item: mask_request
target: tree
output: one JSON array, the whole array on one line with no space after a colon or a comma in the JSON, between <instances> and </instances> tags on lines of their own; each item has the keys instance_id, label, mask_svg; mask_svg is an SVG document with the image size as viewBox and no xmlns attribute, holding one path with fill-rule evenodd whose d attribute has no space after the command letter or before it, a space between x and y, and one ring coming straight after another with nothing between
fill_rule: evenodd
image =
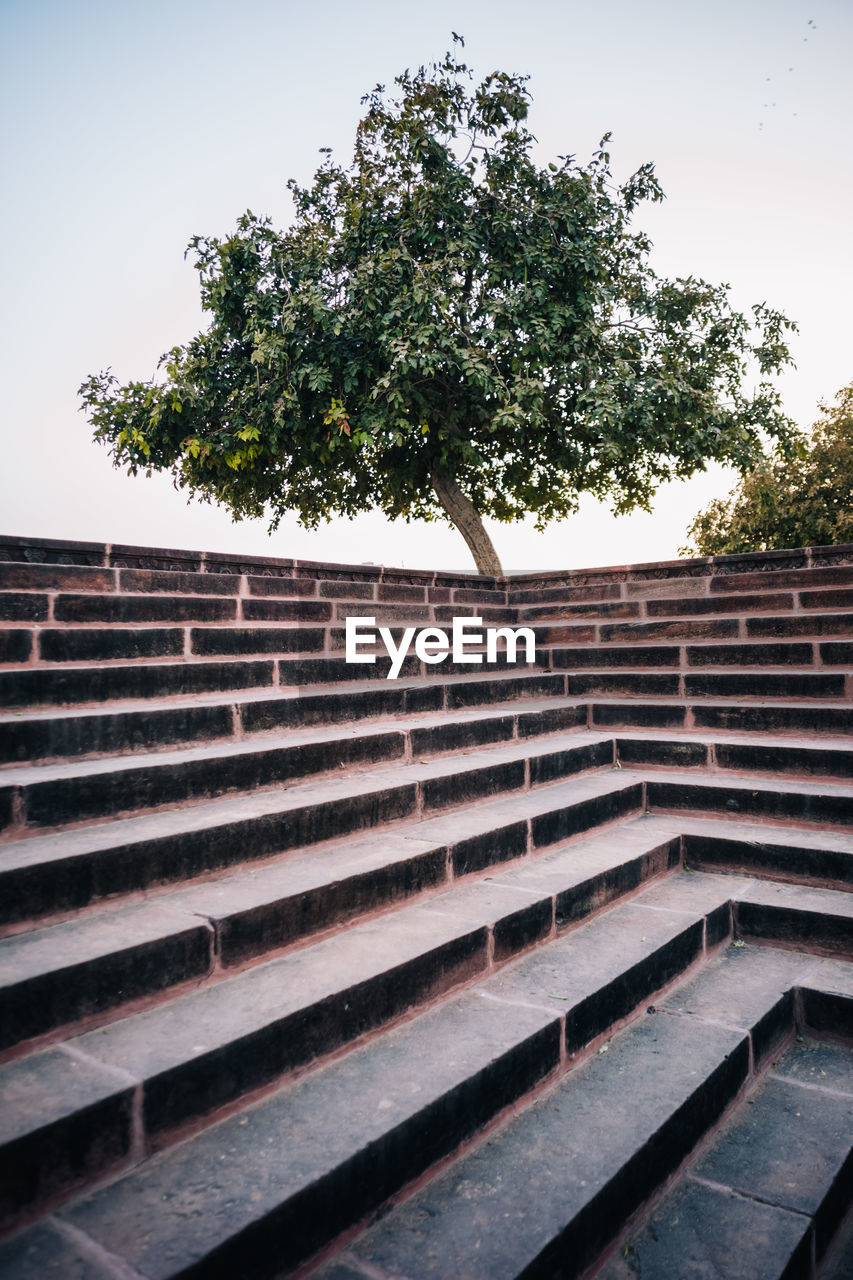
<instances>
[{"instance_id":1,"label":"tree","mask_svg":"<svg viewBox=\"0 0 853 1280\"><path fill-rule=\"evenodd\" d=\"M767 377L790 360L783 334L794 325L764 305L753 306L751 321L731 308L726 286L658 278L648 263L650 241L629 225L638 202L664 198L650 164L617 187L611 179L607 140L584 167L568 154L541 168L533 161L526 78L496 71L476 86L455 45L440 63L397 76L395 97L378 85L366 98L350 167L335 164L328 149L309 187L288 183L295 203L294 224L283 233L248 211L229 237L192 239L209 329L161 358L162 380L120 386L108 371L88 378L80 390L96 436L130 472L170 469L177 487L230 508L235 518L270 514L272 531L288 510L311 528L321 519L379 508L390 518L449 519L462 532L482 573L500 573L500 565L480 516L509 522L535 512L539 528L576 510L581 492L610 499L617 514L648 504L659 482L701 470L709 458L747 469L760 455L763 436L789 444L793 430ZM751 395L741 390L748 360L761 379Z\"/></svg>"},{"instance_id":2,"label":"tree","mask_svg":"<svg viewBox=\"0 0 853 1280\"><path fill-rule=\"evenodd\" d=\"M729 497L715 501L697 515L688 530L690 544L681 550L683 554L715 555L807 546L820 546L853 542L853 382L837 393L835 406L818 405L823 415L812 427L810 439L795 457L766 458L747 474Z\"/></svg>"}]
</instances>

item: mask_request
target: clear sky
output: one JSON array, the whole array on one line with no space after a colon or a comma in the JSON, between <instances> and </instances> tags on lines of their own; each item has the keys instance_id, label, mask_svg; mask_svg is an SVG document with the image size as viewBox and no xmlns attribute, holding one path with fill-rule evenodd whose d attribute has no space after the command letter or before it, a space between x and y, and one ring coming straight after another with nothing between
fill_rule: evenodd
<instances>
[{"instance_id":1,"label":"clear sky","mask_svg":"<svg viewBox=\"0 0 853 1280\"><path fill-rule=\"evenodd\" d=\"M0 532L423 567L472 567L461 537L448 527L388 524L376 514L307 532L289 520L270 538L262 521L234 525L225 511L186 501L165 476L132 479L114 469L78 411L77 388L86 375L110 365L121 379L151 377L161 352L188 339L202 325L195 272L182 253L194 233L227 234L247 206L285 226L291 214L286 178L308 181L326 144L348 160L364 91L446 51L452 28L466 36L465 57L479 76L497 68L531 74L531 117L541 163L568 151L585 161L608 129L614 174L620 178L653 160L668 200L638 211L637 226L651 232L658 271L728 282L739 308L763 300L797 320L796 367L782 382L785 408L803 427L853 374L850 309L853 292L853 146L853 2L849 0L525 0L434 0L428 4L331 0L0 0L0 71L4 191L0 205L2 410ZM578 516L537 535L529 525L489 525L506 569L570 567L674 557L695 510L729 489L733 476L717 470L659 492L654 512L616 519L596 503L584 503Z\"/></svg>"}]
</instances>

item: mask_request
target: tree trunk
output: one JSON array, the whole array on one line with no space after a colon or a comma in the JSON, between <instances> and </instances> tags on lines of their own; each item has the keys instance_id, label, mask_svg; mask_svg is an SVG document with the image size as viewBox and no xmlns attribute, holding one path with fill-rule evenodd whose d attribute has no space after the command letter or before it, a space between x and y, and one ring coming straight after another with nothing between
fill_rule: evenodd
<instances>
[{"instance_id":1,"label":"tree trunk","mask_svg":"<svg viewBox=\"0 0 853 1280\"><path fill-rule=\"evenodd\" d=\"M442 507L465 540L472 554L480 574L492 576L502 576L503 571L492 542L472 502L462 491L454 479L446 475L440 475L434 468L431 472L432 485Z\"/></svg>"}]
</instances>

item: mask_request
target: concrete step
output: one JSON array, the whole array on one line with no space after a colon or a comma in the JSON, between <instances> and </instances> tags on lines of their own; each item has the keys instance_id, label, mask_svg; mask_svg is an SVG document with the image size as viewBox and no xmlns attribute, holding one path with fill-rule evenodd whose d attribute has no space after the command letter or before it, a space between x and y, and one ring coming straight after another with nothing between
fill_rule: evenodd
<instances>
[{"instance_id":1,"label":"concrete step","mask_svg":"<svg viewBox=\"0 0 853 1280\"><path fill-rule=\"evenodd\" d=\"M280 685L287 687L301 687L320 684L361 682L388 679L391 667L391 657L377 656L374 663L359 665L346 662L343 656L318 656L279 659L278 668ZM537 652L537 664L522 661L510 662L500 651L496 662L487 662L483 653L482 660L467 664L457 663L448 658L439 664L423 664L413 652L405 657L398 671L401 678L433 677L438 673L444 676L510 672L518 675L525 673L542 675L542 667L548 660Z\"/></svg>"},{"instance_id":2,"label":"concrete step","mask_svg":"<svg viewBox=\"0 0 853 1280\"><path fill-rule=\"evenodd\" d=\"M544 861L528 858L526 826L549 812L542 804L512 824L496 805L455 840L448 821L423 822L402 839L386 839L379 849L364 841L330 850L321 863L303 858L263 868L257 876L234 876L160 895L152 901L102 909L67 921L0 940L1 1052L96 1016L203 976L211 983L227 979L229 972L383 908L396 907L417 928L425 920L421 908L489 927L491 961L499 962L674 865L678 855L678 838L641 824L628 827L619 843L604 831L572 844L570 855L551 855ZM353 943L336 943L330 954L374 936L374 923L353 926ZM377 928L396 937L401 926L392 917ZM511 870L500 865L510 859L517 864ZM454 882L486 874L468 884ZM349 882L343 891L337 875Z\"/></svg>"},{"instance_id":3,"label":"concrete step","mask_svg":"<svg viewBox=\"0 0 853 1280\"><path fill-rule=\"evenodd\" d=\"M567 679L567 694L587 700L603 696L631 696L646 699L650 697L674 698L682 695L687 698L732 699L738 698L756 701L769 698L790 699L823 699L847 702L850 677L844 670L830 671L762 671L695 672L680 673L676 671L610 670L584 674L569 673Z\"/></svg>"},{"instance_id":4,"label":"concrete step","mask_svg":"<svg viewBox=\"0 0 853 1280\"><path fill-rule=\"evenodd\" d=\"M107 627L45 628L40 630L8 629L0 632L0 641L30 642L25 656L4 661L55 663L112 662L150 658L273 655L292 653L321 653L325 647L327 632L322 628L268 626L249 628L236 626L225 627Z\"/></svg>"},{"instance_id":5,"label":"concrete step","mask_svg":"<svg viewBox=\"0 0 853 1280\"><path fill-rule=\"evenodd\" d=\"M411 763L414 750L423 755L453 747L454 729L463 748L484 747L497 740L495 751L475 757L476 763L452 761L438 768L429 785L427 807L443 807L457 781L463 793L469 785L478 796L490 775L489 791L518 788L557 777L561 768L568 772L613 764L613 743L599 735L558 735L540 748L536 739L514 740L515 721L511 716L488 720L448 720L439 727L419 718L394 730L386 721L356 729L350 726L307 730L258 742L239 742L152 753L146 757L125 757L8 768L0 772L0 828L13 835L144 810L156 812L169 805L201 803L219 795L278 790L297 780L358 766L362 771L393 762ZM557 765L563 744L570 753ZM370 790L369 774L362 785Z\"/></svg>"},{"instance_id":6,"label":"concrete step","mask_svg":"<svg viewBox=\"0 0 853 1280\"><path fill-rule=\"evenodd\" d=\"M529 744L469 753L462 758L375 768L363 775L333 777L246 796L232 797L6 842L0 860L0 912L5 926L76 909L104 898L189 880L367 830L374 831L390 822L410 823L448 809L457 813L463 804L507 796L517 823L530 819L532 847L545 847L578 831L643 807L642 777L612 768L612 744L607 740L574 732L530 750ZM567 792L558 780L591 769L602 771L587 778L576 778ZM457 832L465 831L465 819L457 816Z\"/></svg>"},{"instance_id":7,"label":"concrete step","mask_svg":"<svg viewBox=\"0 0 853 1280\"><path fill-rule=\"evenodd\" d=\"M737 771L742 773L784 775L802 779L823 778L849 782L853 777L853 745L843 739L822 738L819 742L804 736L798 739L772 738L754 734L747 738L695 730L690 734L674 735L647 731L615 736L615 756L622 766L645 769L649 766L669 768L709 769L715 772Z\"/></svg>"},{"instance_id":8,"label":"concrete step","mask_svg":"<svg viewBox=\"0 0 853 1280\"><path fill-rule=\"evenodd\" d=\"M452 885L455 880L487 872L496 887L538 894L530 909L495 927L494 955L500 959L511 951L513 931L528 942L555 921L558 929L633 887L683 856L692 868L751 872L770 878L795 879L849 888L853 882L853 837L829 833L792 835L759 825L642 818L621 826L618 841L610 829L574 840L566 854L541 855L529 862L533 826L553 812L554 796L549 787L521 818L506 801L480 806L461 824L452 816L426 820L400 832L325 848L322 861L307 852L257 869L162 894L146 903L108 908L59 924L12 936L0 943L0 1006L4 1015L3 1049L66 1024L217 970L222 972L359 917ZM590 798L618 797L588 784L572 797L582 833ZM779 917L781 898L769 898ZM755 930L747 911L743 928Z\"/></svg>"},{"instance_id":9,"label":"concrete step","mask_svg":"<svg viewBox=\"0 0 853 1280\"><path fill-rule=\"evenodd\" d=\"M550 730L585 727L585 711L576 705L551 708L541 700L527 714L506 704L484 710L445 712L438 724L434 716L398 716L367 725L336 727L265 735L262 740L226 742L89 760L10 767L0 770L0 814L9 814L8 828L20 830L104 817L280 785L335 769L411 759L528 739ZM718 734L677 736L648 732L616 738L615 758L629 767L654 766L745 770L846 780L853 777L853 751L841 741L822 742L727 738Z\"/></svg>"},{"instance_id":10,"label":"concrete step","mask_svg":"<svg viewBox=\"0 0 853 1280\"><path fill-rule=\"evenodd\" d=\"M815 700L780 702L735 701L722 699L706 700L680 698L676 701L663 698L652 700L638 698L627 701L597 696L589 700L589 724L602 729L650 728L655 729L732 731L742 734L750 733L843 735L853 733L853 703L846 699L820 703Z\"/></svg>"},{"instance_id":11,"label":"concrete step","mask_svg":"<svg viewBox=\"0 0 853 1280\"><path fill-rule=\"evenodd\" d=\"M155 697L182 697L220 691L274 686L277 678L277 665L273 659L262 661L197 661L68 666L64 668L38 667L0 671L0 704L6 709L48 706L81 705Z\"/></svg>"},{"instance_id":12,"label":"concrete step","mask_svg":"<svg viewBox=\"0 0 853 1280\"><path fill-rule=\"evenodd\" d=\"M507 1274L568 1274L602 1265L607 1242L656 1209L649 1194L715 1191L714 1177L677 1172L724 1114L783 1051L796 1021L801 1034L853 1039L853 546L498 579L129 547L0 538L0 818L10 827L0 847L1 1202L12 1235L0 1249L0 1275L254 1277L329 1267L376 1275L500 1275L489 1256L507 1239ZM479 615L484 626L534 627L538 661L430 665L410 655L399 679L388 679L391 659L355 666L344 661L345 618L374 617L398 641L404 630ZM778 1257L792 1214L815 1249L823 1205L764 1204L763 1192L718 1175L739 1203L780 1214L767 1265ZM636 1035L615 1076L549 1111L557 1093L609 1066L627 1035ZM493 1162L509 1132L528 1134L508 1172ZM773 1126L766 1121L748 1149L757 1153ZM432 1190L458 1175L445 1204ZM780 1272L799 1266L796 1240Z\"/></svg>"},{"instance_id":13,"label":"concrete step","mask_svg":"<svg viewBox=\"0 0 853 1280\"><path fill-rule=\"evenodd\" d=\"M771 777L726 776L696 769L688 778L662 768L643 771L612 768L613 741L577 731L536 744L521 743L433 761L374 767L362 776L329 778L315 783L297 783L287 789L219 799L69 830L8 841L3 847L0 875L2 922L6 927L83 907L96 900L219 873L242 862L252 862L396 821L412 821L448 808L505 794L512 808L521 815L558 795L562 807L532 819L529 838L537 849L611 818L642 807L676 813L687 812L849 830L853 788L829 781L807 782ZM589 769L602 771L587 798L581 778L572 784L568 795L540 788Z\"/></svg>"},{"instance_id":14,"label":"concrete step","mask_svg":"<svg viewBox=\"0 0 853 1280\"><path fill-rule=\"evenodd\" d=\"M678 832L684 864L695 870L756 876L786 883L806 884L843 890L853 887L853 831L823 829L818 832L785 829L752 821L740 822L730 818L723 823L716 819L703 819L688 815L679 815L671 829ZM666 822L664 818L656 818L657 823Z\"/></svg>"},{"instance_id":15,"label":"concrete step","mask_svg":"<svg viewBox=\"0 0 853 1280\"><path fill-rule=\"evenodd\" d=\"M830 635L846 636L853 634L853 612L840 613L815 612L804 614L791 614L747 616L742 623L736 618L659 620L633 623L605 623L597 628L597 639L603 642L621 643L640 642L644 643L665 640L707 640L783 638L815 638Z\"/></svg>"},{"instance_id":16,"label":"concrete step","mask_svg":"<svg viewBox=\"0 0 853 1280\"><path fill-rule=\"evenodd\" d=\"M682 1163L735 1103L735 1118L749 1125L746 1087L756 1083L755 1067L791 1036L794 1004L791 994L809 961L788 955L779 966L772 952L745 957L731 951L608 1041L544 1092L531 1105L474 1144L453 1163L310 1273L324 1280L360 1280L364 1275L465 1276L475 1280L514 1280L523 1275L586 1275L619 1228ZM795 1253L811 1225L801 1214L768 1212L769 1226L759 1207L746 1220L741 1248L746 1259L779 1258L785 1248ZM814 1143L801 1153L815 1182L830 1182L844 1164L851 1137L849 1129L822 1152ZM682 1277L690 1272L688 1249L669 1271L644 1262L642 1275ZM823 1132L842 1116L849 1126L849 1101L831 1103L822 1113ZM792 1274L735 1265L712 1272L726 1277ZM790 1121L766 1115L777 1122L776 1140L790 1143ZM686 1234L695 1220L691 1214L680 1226ZM811 1098L807 1115L821 1110ZM774 1246L761 1252L769 1233Z\"/></svg>"},{"instance_id":17,"label":"concrete step","mask_svg":"<svg viewBox=\"0 0 853 1280\"><path fill-rule=\"evenodd\" d=\"M188 1118L216 1108L236 1086L244 1091L339 1042L341 1018L357 1036L437 984L435 948L456 947L456 968L479 980L468 991L259 1104L261 1126L283 1107L308 1146L299 1145L301 1171L315 1159L340 1161L341 1145L330 1137L338 1131L345 1149L353 1129L341 1123L339 1105L348 1108L362 1139L362 1122L374 1126L371 1160L387 1160L389 1139L399 1154L392 1182L410 1178L518 1095L599 1036L724 939L730 928L729 893L734 882L705 877L667 878L629 904L609 908L586 925L551 940L514 963L506 963L522 945L518 923L500 930L521 913L532 919L535 903L524 899L519 870L515 881L492 886L484 882L435 898L429 907L382 918L282 959L9 1065L2 1072L3 1088L23 1105L9 1136L26 1171L69 1169L68 1134L81 1138L69 1120L86 1088L114 1112L110 1151L126 1157L133 1146L127 1118L127 1084L136 1079L136 1112L155 1147L171 1140ZM426 1141L420 1154L411 1131L399 1131L404 1118L369 1100L372 1090L395 1090L384 1072L397 1060L401 1095ZM188 1147L184 1144L131 1175L119 1196L138 1195L162 1169L182 1167ZM477 1078L496 1058L493 1026L503 1028L498 1041L512 1056L504 1087L494 1097ZM557 901L552 886L572 871L569 859L555 859L528 883L539 896L550 882L552 916ZM249 1128L244 1157L267 1159L250 1112L223 1122L229 1129ZM427 1079L447 1090L445 1069L435 1070L439 1054L461 1094L435 1114ZM200 1168L211 1166L201 1151L230 1148L219 1126L190 1141ZM5 1192L12 1211L22 1208L23 1191L34 1179L19 1177ZM395 1188L383 1180L373 1184L362 1169L354 1181L380 1199ZM424 1089L412 1090L419 1073L398 1058L412 1051L422 1063ZM295 991L310 991L317 1013L299 1012ZM482 946L482 932L493 932L496 946L489 963ZM405 956L391 986L381 968ZM290 1142L275 1182L290 1162ZM481 1101L464 1108L473 1088ZM327 1196L325 1178L313 1193ZM748 898L751 886L744 880L739 889ZM770 1007L780 1002L778 983ZM69 1073L68 1054L78 1069Z\"/></svg>"},{"instance_id":18,"label":"concrete step","mask_svg":"<svg viewBox=\"0 0 853 1280\"><path fill-rule=\"evenodd\" d=\"M425 671L417 658L406 659L399 680L389 681L390 658L379 658L375 665L354 666L337 659L260 661L229 658L218 660L195 658L180 662L160 661L53 667L34 667L0 670L0 705L8 710L134 702L146 704L154 700L204 696L219 691L268 689L272 698L280 698L279 687L293 691L308 685L338 684L346 694L359 687L407 687L404 681L421 680L432 684L463 674L475 689L469 700L491 701L504 687L489 689L480 684L481 677L524 679L531 676L541 683L526 688L536 696L565 692L565 676L503 662L471 665L463 669L449 661ZM461 689L453 695L461 706L467 697Z\"/></svg>"},{"instance_id":19,"label":"concrete step","mask_svg":"<svg viewBox=\"0 0 853 1280\"><path fill-rule=\"evenodd\" d=\"M686 778L678 772L662 772L648 772L645 784L646 807L652 811L722 815L737 818L746 817L764 822L772 821L802 827L827 827L849 832L853 827L853 786L826 782L797 781L786 778L731 777L691 774Z\"/></svg>"},{"instance_id":20,"label":"concrete step","mask_svg":"<svg viewBox=\"0 0 853 1280\"><path fill-rule=\"evenodd\" d=\"M437 681L396 681L369 688L356 686L344 692L328 687L308 695L288 691L239 693L195 699L191 704L175 699L149 699L142 708L132 703L114 703L95 710L32 711L0 714L0 765L45 762L72 757L96 757L130 752L143 753L183 744L240 741L246 736L354 721L361 723L382 717L409 717L417 713L444 713L448 721L446 731L436 724L436 739L454 740L453 723L496 721L508 712L516 716L515 731L522 737L587 723L586 705L560 697L565 682L560 677L551 682L555 692L551 697L530 697L527 682L513 680L504 688L497 680L490 685L491 702L447 712L448 683ZM457 746L470 746L476 739L473 733L459 738ZM523 699L523 710L515 705Z\"/></svg>"},{"instance_id":21,"label":"concrete step","mask_svg":"<svg viewBox=\"0 0 853 1280\"><path fill-rule=\"evenodd\" d=\"M408 571L385 567L288 561L260 557L238 558L202 553L169 552L151 555L149 549L102 548L93 555L64 548L55 558L47 547L36 562L23 556L13 559L0 547L0 592L41 592L189 594L302 598L309 597L402 602L506 604L506 589L492 578L463 573Z\"/></svg>"},{"instance_id":22,"label":"concrete step","mask_svg":"<svg viewBox=\"0 0 853 1280\"><path fill-rule=\"evenodd\" d=\"M534 604L543 599L547 601L585 597L591 599L678 597L807 590L811 588L830 590L853 584L853 558L849 545L827 548L829 555L809 561L809 553L802 551L757 553L751 556L731 556L708 560L676 561L643 565L628 565L579 570L513 575L507 579L509 602L513 604Z\"/></svg>"},{"instance_id":23,"label":"concrete step","mask_svg":"<svg viewBox=\"0 0 853 1280\"><path fill-rule=\"evenodd\" d=\"M25 1167L68 1166L63 1134L78 1102L80 1079L114 1099L134 1077L139 1095L135 1108L151 1143L170 1142L190 1117L199 1116L308 1060L320 1056L467 977L487 979L477 990L472 1012L492 1005L490 973L523 945L515 923L513 944L490 955L485 936L521 913L531 917L536 903L519 888L483 886L436 898L431 907L411 909L357 927L312 947L109 1025L1 1068L0 1079L6 1096L17 1100L26 1118L7 1116L7 1133ZM582 943L587 960L581 976L550 1013L557 1060L566 1012L559 1004L575 1004L586 1028L606 1017L606 993L614 988L623 1004L651 992L702 952L704 933L701 910L686 915L625 909L606 914ZM126 1130L113 1135L110 1151L128 1152L132 1137ZM621 959L605 955L615 934L622 935ZM69 1053L81 1067L63 1088ZM5 1197L22 1201L20 1181L10 1184ZM557 943L555 955L566 973L566 944ZM446 976L439 962L442 951L454 962ZM448 1019L439 1012L425 1020L429 1028ZM56 1161L45 1159L48 1141L59 1152ZM189 1084L201 1070L205 1085ZM547 901L547 889L540 883L537 896ZM447 1051L441 1039L432 1051ZM105 1069L114 1074L106 1087ZM125 1113L116 1122L127 1125Z\"/></svg>"},{"instance_id":24,"label":"concrete step","mask_svg":"<svg viewBox=\"0 0 853 1280\"><path fill-rule=\"evenodd\" d=\"M606 594L594 595L581 592L569 594L559 588L548 591L519 593L526 599L512 598L521 621L544 627L545 623L586 619L604 622L615 619L650 620L698 619L710 616L741 618L753 614L780 614L803 610L837 611L853 608L853 586L791 592L768 590L750 593L706 595L660 595L621 597L617 588L602 588L597 590Z\"/></svg>"}]
</instances>

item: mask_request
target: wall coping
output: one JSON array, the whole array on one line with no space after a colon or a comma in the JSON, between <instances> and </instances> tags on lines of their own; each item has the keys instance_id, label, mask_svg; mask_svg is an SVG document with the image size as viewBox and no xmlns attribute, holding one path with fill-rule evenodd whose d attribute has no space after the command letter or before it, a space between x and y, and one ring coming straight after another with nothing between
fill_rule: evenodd
<instances>
[{"instance_id":1,"label":"wall coping","mask_svg":"<svg viewBox=\"0 0 853 1280\"><path fill-rule=\"evenodd\" d=\"M319 561L107 543L0 535L0 561L151 569L192 572L255 574L264 576L336 578L351 580L407 582L428 585L503 586L511 590L653 579L689 578L853 564L853 543L821 547L785 549L729 555L576 569L510 572L501 580L462 570L408 570L391 566Z\"/></svg>"}]
</instances>

